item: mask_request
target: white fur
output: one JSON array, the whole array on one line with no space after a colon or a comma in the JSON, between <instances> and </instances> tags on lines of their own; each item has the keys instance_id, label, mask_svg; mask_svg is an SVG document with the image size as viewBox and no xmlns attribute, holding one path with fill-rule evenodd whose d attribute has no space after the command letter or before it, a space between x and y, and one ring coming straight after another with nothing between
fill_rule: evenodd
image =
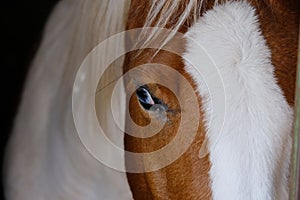
<instances>
[{"instance_id":1,"label":"white fur","mask_svg":"<svg viewBox=\"0 0 300 200\"><path fill-rule=\"evenodd\" d=\"M63 200L86 199L90 200L107 199L133 199L124 173L120 173L101 164L88 153L80 141L75 128L72 113L72 89L76 73L83 60L98 43L108 37L125 29L125 21L130 1L108 0L63 0L57 6L46 27L44 39L30 71L12 136L6 155L5 174L5 195L8 200ZM107 123L106 131L108 129L119 146L123 146L123 135L112 123ZM122 60L116 63L115 70L107 74L103 81L111 80L117 74L122 74ZM114 54L115 48L124 48L121 41L107 48L107 53ZM102 112L110 103L109 99L102 98L101 105L97 105ZM100 64L107 55L100 55L96 63ZM121 114L124 109L119 102ZM124 94L120 94L120 99L125 98Z\"/></svg>"},{"instance_id":2,"label":"white fur","mask_svg":"<svg viewBox=\"0 0 300 200\"><path fill-rule=\"evenodd\" d=\"M211 165L210 173L212 194L214 200L283 200L288 199L287 188L287 181L291 142L290 134L293 117L292 111L283 95L274 76L274 68L271 63L271 54L261 33L255 11L247 2L230 2L216 6L205 14L187 33L186 68L187 72L190 73L198 87L198 91L202 98L206 122L212 117L212 123L207 132ZM215 113L211 110L210 97L216 95L221 90L215 85L211 85L207 88L202 78L197 71L205 70L205 63L200 59L199 52L202 52L202 46L214 62L220 73L224 86L226 99L225 106L226 115L220 137L215 122L221 113ZM194 64L196 68L192 67L190 63ZM203 77L208 79L211 77Z\"/></svg>"}]
</instances>

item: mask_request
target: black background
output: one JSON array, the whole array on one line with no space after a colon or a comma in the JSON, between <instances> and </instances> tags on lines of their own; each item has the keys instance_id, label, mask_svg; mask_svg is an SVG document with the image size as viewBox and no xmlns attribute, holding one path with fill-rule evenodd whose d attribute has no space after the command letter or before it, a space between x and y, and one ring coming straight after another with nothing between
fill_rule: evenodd
<instances>
[{"instance_id":1,"label":"black background","mask_svg":"<svg viewBox=\"0 0 300 200\"><path fill-rule=\"evenodd\" d=\"M13 124L13 120L18 108L26 75L31 61L39 45L40 39L41 41L44 26L51 11L58 0L8 0L1 2L0 14L1 36L1 69L0 73L1 87L1 121L2 125L1 134L1 158L1 169L2 167L3 157L7 140ZM0 199L4 199L3 194L3 188L1 183Z\"/></svg>"}]
</instances>

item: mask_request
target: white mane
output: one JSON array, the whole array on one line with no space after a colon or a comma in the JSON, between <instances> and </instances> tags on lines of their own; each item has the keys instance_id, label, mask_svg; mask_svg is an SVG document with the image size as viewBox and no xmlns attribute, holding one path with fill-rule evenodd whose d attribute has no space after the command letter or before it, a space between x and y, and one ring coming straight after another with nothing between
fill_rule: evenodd
<instances>
[{"instance_id":1,"label":"white mane","mask_svg":"<svg viewBox=\"0 0 300 200\"><path fill-rule=\"evenodd\" d=\"M119 32L124 31L130 1L108 0L97 1L91 0L63 0L56 7L50 18L45 31L44 38L30 70L18 115L16 119L14 128L6 154L5 169L5 195L8 200L59 199L132 199L125 174L108 168L96 161L86 150L80 141L75 128L72 113L72 90L76 73L80 65L91 50L100 42L112 35ZM122 72L122 58L115 63L114 70L110 70L103 79L104 83ZM114 54L115 49L124 47L123 43L117 41L106 49L108 54ZM100 65L106 60L107 55L100 55L94 62ZM123 135L118 135L116 142L123 146ZM98 103L99 109L104 109L108 102L104 101ZM111 127L108 123L105 128L112 128L112 133L115 127Z\"/></svg>"}]
</instances>

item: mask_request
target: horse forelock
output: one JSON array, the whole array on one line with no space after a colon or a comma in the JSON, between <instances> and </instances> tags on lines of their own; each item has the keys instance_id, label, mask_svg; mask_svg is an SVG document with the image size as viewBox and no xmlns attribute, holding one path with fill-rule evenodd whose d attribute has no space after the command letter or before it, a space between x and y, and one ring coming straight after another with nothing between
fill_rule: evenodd
<instances>
[{"instance_id":1,"label":"horse forelock","mask_svg":"<svg viewBox=\"0 0 300 200\"><path fill-rule=\"evenodd\" d=\"M180 1L166 0L152 0L148 2L147 10L147 14L143 21L143 30L139 36L138 42L142 43L141 48L142 49L147 47L151 41L156 39L161 36L161 29L155 29L148 31L147 27L157 27L171 29L168 35L163 36L161 45L159 49L160 49L165 45L173 38L177 31L181 32L185 32L186 28L190 27L194 22L198 19L202 12L206 10L207 4L211 5L212 4L214 5L218 3L218 0L212 0L214 1L206 0L184 0Z\"/></svg>"}]
</instances>

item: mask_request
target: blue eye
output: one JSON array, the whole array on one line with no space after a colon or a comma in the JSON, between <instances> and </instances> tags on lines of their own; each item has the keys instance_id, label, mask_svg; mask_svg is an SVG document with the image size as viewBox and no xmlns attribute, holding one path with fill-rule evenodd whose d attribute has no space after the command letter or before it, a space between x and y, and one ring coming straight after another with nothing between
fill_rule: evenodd
<instances>
[{"instance_id":1,"label":"blue eye","mask_svg":"<svg viewBox=\"0 0 300 200\"><path fill-rule=\"evenodd\" d=\"M149 110L152 106L156 104L155 99L156 98L153 98L147 89L143 87L139 87L136 91L136 94L141 105L147 110Z\"/></svg>"}]
</instances>

